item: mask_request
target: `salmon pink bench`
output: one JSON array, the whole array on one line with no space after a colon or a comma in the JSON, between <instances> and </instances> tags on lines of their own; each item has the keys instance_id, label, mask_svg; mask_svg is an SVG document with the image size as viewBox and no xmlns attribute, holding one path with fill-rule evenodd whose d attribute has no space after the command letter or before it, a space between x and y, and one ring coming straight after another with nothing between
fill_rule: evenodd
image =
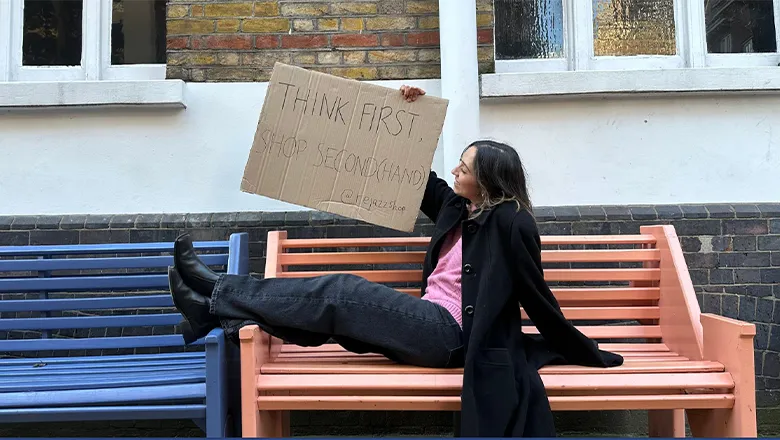
<instances>
[{"instance_id":1,"label":"salmon pink bench","mask_svg":"<svg viewBox=\"0 0 780 440\"><path fill-rule=\"evenodd\" d=\"M542 236L545 275L567 318L604 349L622 354L626 360L623 366L607 369L572 366L547 366L540 371L553 411L606 410L647 410L650 436L684 437L686 416L693 436L750 437L757 436L753 347L755 325L711 314L701 313L676 233L672 226L644 226L637 235ZM462 369L429 369L396 364L377 354L351 354L335 344L309 348L284 344L252 325L240 329L242 436L289 436L289 412L296 410L350 410L459 411ZM389 285L411 295L419 295L421 267L429 237L288 239L286 231L269 232L265 277L290 278L347 271ZM536 329L528 322L525 331L535 333Z\"/></svg>"}]
</instances>

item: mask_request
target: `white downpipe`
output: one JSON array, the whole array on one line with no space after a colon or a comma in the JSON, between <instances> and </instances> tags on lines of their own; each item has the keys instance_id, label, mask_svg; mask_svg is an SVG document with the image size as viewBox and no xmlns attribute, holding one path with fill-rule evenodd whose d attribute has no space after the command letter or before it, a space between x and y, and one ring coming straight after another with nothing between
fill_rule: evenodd
<instances>
[{"instance_id":1,"label":"white downpipe","mask_svg":"<svg viewBox=\"0 0 780 440\"><path fill-rule=\"evenodd\" d=\"M441 82L442 97L450 100L443 130L443 152L444 178L452 185L454 177L448 172L457 164L463 148L479 136L479 88L476 22L476 0L439 0L439 15L441 62Z\"/></svg>"}]
</instances>

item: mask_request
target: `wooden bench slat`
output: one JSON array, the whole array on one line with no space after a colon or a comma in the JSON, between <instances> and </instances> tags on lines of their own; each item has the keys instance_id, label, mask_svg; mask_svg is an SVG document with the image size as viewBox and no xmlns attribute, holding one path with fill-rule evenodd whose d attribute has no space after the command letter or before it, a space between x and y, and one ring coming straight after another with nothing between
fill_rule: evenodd
<instances>
[{"instance_id":1,"label":"wooden bench slat","mask_svg":"<svg viewBox=\"0 0 780 440\"><path fill-rule=\"evenodd\" d=\"M660 296L660 288L656 287L611 287L567 288L553 287L551 290L559 302L566 301L604 301L621 300L648 301L659 300Z\"/></svg>"},{"instance_id":2,"label":"wooden bench slat","mask_svg":"<svg viewBox=\"0 0 780 440\"><path fill-rule=\"evenodd\" d=\"M315 239L285 239L279 240L281 249L294 248L329 248L352 247L391 247L414 246L424 247L428 245L430 237L375 237L371 238L337 238ZM571 244L584 245L611 244L633 244L638 245L655 244L656 240L654 236L647 234L624 234L620 235L544 235L540 237L542 245L567 245Z\"/></svg>"},{"instance_id":3,"label":"wooden bench slat","mask_svg":"<svg viewBox=\"0 0 780 440\"><path fill-rule=\"evenodd\" d=\"M201 383L181 384L170 385L163 387L138 386L79 390L71 390L37 393L24 392L4 393L0 403L0 408L20 408L24 409L43 406L56 407L81 405L116 404L123 404L127 405L138 402L150 403L155 402L188 401L202 402L206 394L206 382Z\"/></svg>"},{"instance_id":4,"label":"wooden bench slat","mask_svg":"<svg viewBox=\"0 0 780 440\"><path fill-rule=\"evenodd\" d=\"M12 293L45 291L54 292L89 291L111 291L145 289L168 289L168 279L167 274L148 275L144 274L134 274L132 275L85 276L41 278L28 278L22 279L18 278L0 279L0 293Z\"/></svg>"},{"instance_id":5,"label":"wooden bench slat","mask_svg":"<svg viewBox=\"0 0 780 440\"><path fill-rule=\"evenodd\" d=\"M408 375L402 374L367 374L345 375L313 374L294 374L290 375L259 375L256 384L258 389L266 392L283 391L301 391L311 395L320 392L337 391L341 393L352 391L391 390L401 393L405 391L460 391L462 384L462 376L457 374ZM547 391L573 392L578 391L618 391L622 392L707 389L733 389L734 381L729 373L714 372L712 373L665 373L661 374L637 373L629 375L617 374L568 374L562 375L546 374L541 377Z\"/></svg>"},{"instance_id":6,"label":"wooden bench slat","mask_svg":"<svg viewBox=\"0 0 780 440\"><path fill-rule=\"evenodd\" d=\"M281 363L265 363L261 368L261 374L440 374L444 373L455 374L463 374L462 368L444 370L396 364L386 365L355 364L339 365L325 364L317 362ZM721 363L706 361L666 361L664 362L641 362L629 363L616 367L607 369L565 365L546 366L540 370L540 374L616 374L641 373L705 372L724 372L724 367Z\"/></svg>"},{"instance_id":7,"label":"wooden bench slat","mask_svg":"<svg viewBox=\"0 0 780 440\"><path fill-rule=\"evenodd\" d=\"M548 269L544 271L546 281L660 281L660 269L651 268L647 269ZM394 282L420 282L422 275L422 270L335 270L331 271L303 271L281 272L277 273L278 278L290 278L313 277L339 273L347 273L363 277L369 281L381 283Z\"/></svg>"},{"instance_id":8,"label":"wooden bench slat","mask_svg":"<svg viewBox=\"0 0 780 440\"><path fill-rule=\"evenodd\" d=\"M314 359L318 358L339 357L357 357L361 358L369 356L384 357L380 354L376 353L354 353L342 349L338 350L317 352L295 351L290 352L282 351L277 355L282 358L295 358L310 357ZM678 353L670 352L644 351L628 351L620 353L625 357L629 358L633 357L654 358L661 358L682 357Z\"/></svg>"},{"instance_id":9,"label":"wooden bench slat","mask_svg":"<svg viewBox=\"0 0 780 440\"><path fill-rule=\"evenodd\" d=\"M603 350L621 353L636 352L670 352L670 349L663 343L599 343L599 348Z\"/></svg>"},{"instance_id":10,"label":"wooden bench slat","mask_svg":"<svg viewBox=\"0 0 780 440\"><path fill-rule=\"evenodd\" d=\"M131 362L148 362L161 361L177 363L190 361L205 358L205 353L201 351L198 352L164 353L146 354L124 355L104 355L100 356L72 357L38 358L0 358L0 367L17 366L26 366L31 367L36 364L42 362L47 364L47 366L60 366L77 364L82 365L105 364Z\"/></svg>"},{"instance_id":11,"label":"wooden bench slat","mask_svg":"<svg viewBox=\"0 0 780 440\"><path fill-rule=\"evenodd\" d=\"M570 245L574 244L579 245L620 244L648 245L656 243L656 239L653 235L645 234L616 234L614 235L544 235L540 236L542 245Z\"/></svg>"},{"instance_id":12,"label":"wooden bench slat","mask_svg":"<svg viewBox=\"0 0 780 440\"><path fill-rule=\"evenodd\" d=\"M281 353L276 357L276 362L331 362L336 361L345 362L379 360L387 360L387 358L377 353L365 353L337 352L332 352L311 354L309 353ZM675 353L651 352L646 353L642 352L629 352L621 353L626 363L638 361L650 362L673 361L687 360L688 358Z\"/></svg>"},{"instance_id":13,"label":"wooden bench slat","mask_svg":"<svg viewBox=\"0 0 780 440\"><path fill-rule=\"evenodd\" d=\"M610 325L608 326L576 326L587 337L593 339L618 339L641 338L661 338L661 326L651 325L644 326L640 325L629 326L631 325ZM530 334L539 334L538 330L534 327L528 326L523 326L523 332Z\"/></svg>"},{"instance_id":14,"label":"wooden bench slat","mask_svg":"<svg viewBox=\"0 0 780 440\"><path fill-rule=\"evenodd\" d=\"M36 358L32 359L26 364L5 364L0 361L0 376L4 376L9 373L18 372L33 372L33 374L39 374L43 371L50 373L73 371L92 371L96 372L103 371L121 372L123 370L133 370L141 368L178 369L197 367L205 365L204 358L184 358L178 359L172 358L157 360L136 360L129 357L122 361L55 363L49 358ZM36 364L43 364L46 370L41 370L40 367L35 367Z\"/></svg>"},{"instance_id":15,"label":"wooden bench slat","mask_svg":"<svg viewBox=\"0 0 780 440\"><path fill-rule=\"evenodd\" d=\"M650 268L629 268L627 269L548 269L544 270L544 277L546 281L560 282L561 281L660 281L660 269Z\"/></svg>"},{"instance_id":16,"label":"wooden bench slat","mask_svg":"<svg viewBox=\"0 0 780 440\"><path fill-rule=\"evenodd\" d=\"M21 330L45 330L68 329L110 328L127 327L156 326L171 326L179 324L182 319L181 313L170 313L166 314L127 315L95 316L57 317L29 318L9 318L0 320L0 331Z\"/></svg>"},{"instance_id":17,"label":"wooden bench slat","mask_svg":"<svg viewBox=\"0 0 780 440\"><path fill-rule=\"evenodd\" d=\"M173 265L173 256L145 256L143 257L72 258L61 259L9 260L0 260L0 272L26 271L87 270L134 269L164 269ZM228 254L208 254L199 256L204 263L211 266L227 264Z\"/></svg>"},{"instance_id":18,"label":"wooden bench slat","mask_svg":"<svg viewBox=\"0 0 780 440\"><path fill-rule=\"evenodd\" d=\"M541 253L543 263L590 262L639 262L660 261L660 251L656 249L619 249L597 250L590 249L588 250L543 250Z\"/></svg>"},{"instance_id":19,"label":"wooden bench slat","mask_svg":"<svg viewBox=\"0 0 780 440\"><path fill-rule=\"evenodd\" d=\"M279 254L279 264L291 266L298 265L349 264L405 264L412 263L423 264L425 256L425 251L414 251L412 252L324 252L302 253L287 253Z\"/></svg>"},{"instance_id":20,"label":"wooden bench slat","mask_svg":"<svg viewBox=\"0 0 780 440\"><path fill-rule=\"evenodd\" d=\"M624 353L620 353L621 356L626 359L636 359L641 358L646 360L665 359L669 359L673 358L678 359L688 359L685 357L678 353L667 353L651 351L629 351Z\"/></svg>"},{"instance_id":21,"label":"wooden bench slat","mask_svg":"<svg viewBox=\"0 0 780 440\"><path fill-rule=\"evenodd\" d=\"M15 393L26 392L31 394L36 393L74 391L86 389L97 389L139 387L154 387L159 389L175 385L204 383L206 379L206 373L205 364L200 367L177 371L161 371L157 373L141 372L135 373L127 372L119 374L106 374L102 375L73 373L57 376L47 376L46 378L17 376L18 377L3 377L0 383L0 393Z\"/></svg>"},{"instance_id":22,"label":"wooden bench slat","mask_svg":"<svg viewBox=\"0 0 780 440\"><path fill-rule=\"evenodd\" d=\"M733 394L699 394L673 395L651 395L633 396L629 395L607 396L550 396L549 400L553 410L558 411L618 410L648 410L671 409L730 408L734 406L735 398Z\"/></svg>"},{"instance_id":23,"label":"wooden bench slat","mask_svg":"<svg viewBox=\"0 0 780 440\"><path fill-rule=\"evenodd\" d=\"M606 287L578 288L550 288L554 295L561 305L563 305L568 302L606 304L612 302L624 302L631 303L635 302L639 304L660 300L660 288L656 287ZM399 292L419 297L420 293L420 288L397 288Z\"/></svg>"},{"instance_id":24,"label":"wooden bench slat","mask_svg":"<svg viewBox=\"0 0 780 440\"><path fill-rule=\"evenodd\" d=\"M601 343L598 347L603 350L617 352L633 352L637 351L644 352L669 352L669 348L664 343ZM347 351L339 345L334 343L330 343L319 346L304 347L293 344L283 344L281 347L281 353L297 353L304 352L308 353L333 352L339 352L346 353Z\"/></svg>"},{"instance_id":25,"label":"wooden bench slat","mask_svg":"<svg viewBox=\"0 0 780 440\"><path fill-rule=\"evenodd\" d=\"M163 418L183 420L188 419L206 419L206 404L162 404L160 405L104 405L87 407L89 412L84 413L85 407L57 407L0 409L0 423L17 423L30 422L37 423L43 420L50 422L67 422L71 423L75 420L125 420L158 419Z\"/></svg>"},{"instance_id":26,"label":"wooden bench slat","mask_svg":"<svg viewBox=\"0 0 780 440\"><path fill-rule=\"evenodd\" d=\"M639 304L656 301L660 300L660 288L656 287L615 287L605 286L603 287L575 288L566 288L556 287L550 288L554 295L561 305L568 303L574 303L581 304L590 303L604 305L617 302L630 304L634 303ZM418 297L420 296L420 288L397 288L398 291Z\"/></svg>"},{"instance_id":27,"label":"wooden bench slat","mask_svg":"<svg viewBox=\"0 0 780 440\"><path fill-rule=\"evenodd\" d=\"M279 240L279 245L282 250L287 249L314 248L342 248L365 247L426 247L430 241L430 237L375 237L371 238L337 238L315 239L285 239Z\"/></svg>"},{"instance_id":28,"label":"wooden bench slat","mask_svg":"<svg viewBox=\"0 0 780 440\"><path fill-rule=\"evenodd\" d=\"M16 352L67 350L125 349L130 348L165 347L176 347L185 345L181 335L173 335L136 336L116 337L80 338L72 339L60 338L38 339L0 340L0 352ZM195 343L200 346L204 340L200 340Z\"/></svg>"},{"instance_id":29,"label":"wooden bench slat","mask_svg":"<svg viewBox=\"0 0 780 440\"><path fill-rule=\"evenodd\" d=\"M150 242L146 243L123 243L101 244L58 245L14 246L0 246L0 256L22 257L37 256L76 255L121 254L151 253L172 252L174 242ZM229 249L230 243L226 241L195 241L192 246L199 251L225 251Z\"/></svg>"},{"instance_id":30,"label":"wooden bench slat","mask_svg":"<svg viewBox=\"0 0 780 440\"><path fill-rule=\"evenodd\" d=\"M615 307L567 307L563 306L561 309L565 317L570 320L620 320L643 319L660 319L660 309L656 306ZM526 312L521 309L521 314L523 319L528 319Z\"/></svg>"},{"instance_id":31,"label":"wooden bench slat","mask_svg":"<svg viewBox=\"0 0 780 440\"><path fill-rule=\"evenodd\" d=\"M260 396L257 400L258 409L263 410L352 410L425 411L459 411L461 407L460 397L455 396L288 396ZM553 411L621 410L696 409L721 408L731 408L734 404L734 394L692 394L688 395L599 396L552 396L548 397Z\"/></svg>"},{"instance_id":32,"label":"wooden bench slat","mask_svg":"<svg viewBox=\"0 0 780 440\"><path fill-rule=\"evenodd\" d=\"M355 270L353 271L309 271L287 272L281 272L277 274L277 278L290 278L313 277L327 275L337 273L347 273L360 276L370 281L377 283L404 282L420 282L422 278L422 270Z\"/></svg>"},{"instance_id":33,"label":"wooden bench slat","mask_svg":"<svg viewBox=\"0 0 780 440\"><path fill-rule=\"evenodd\" d=\"M80 310L123 309L132 308L158 308L173 307L171 295L153 295L114 297L84 298L14 300L0 300L0 312L32 312Z\"/></svg>"},{"instance_id":34,"label":"wooden bench slat","mask_svg":"<svg viewBox=\"0 0 780 440\"><path fill-rule=\"evenodd\" d=\"M344 355L340 356L336 355L324 357L300 356L280 356L275 359L275 363L312 363L335 364L343 365L350 364L392 365L394 363L385 357L374 354L365 354L363 355ZM687 358L677 355L673 356L645 357L634 357L628 356L624 357L624 364L631 364L641 362L647 363L652 362L688 361Z\"/></svg>"},{"instance_id":35,"label":"wooden bench slat","mask_svg":"<svg viewBox=\"0 0 780 440\"><path fill-rule=\"evenodd\" d=\"M425 256L425 251L387 252L364 252L321 252L299 253L285 253L279 254L279 264L291 266L298 265L345 264L388 264L423 263ZM542 250L542 261L552 263L575 262L639 262L658 261L660 257L660 251L656 249L615 249L611 250Z\"/></svg>"}]
</instances>

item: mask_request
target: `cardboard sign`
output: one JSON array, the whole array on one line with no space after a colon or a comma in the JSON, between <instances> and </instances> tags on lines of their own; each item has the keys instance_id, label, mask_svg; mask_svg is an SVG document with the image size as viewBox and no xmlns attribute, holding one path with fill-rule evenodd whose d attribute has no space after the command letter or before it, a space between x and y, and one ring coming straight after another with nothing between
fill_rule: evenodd
<instances>
[{"instance_id":1,"label":"cardboard sign","mask_svg":"<svg viewBox=\"0 0 780 440\"><path fill-rule=\"evenodd\" d=\"M277 62L272 74L241 184L242 191L352 218L402 231L411 231L415 224L434 154L443 125L448 101L425 95L410 103L406 102L398 89L393 89L307 70Z\"/></svg>"}]
</instances>

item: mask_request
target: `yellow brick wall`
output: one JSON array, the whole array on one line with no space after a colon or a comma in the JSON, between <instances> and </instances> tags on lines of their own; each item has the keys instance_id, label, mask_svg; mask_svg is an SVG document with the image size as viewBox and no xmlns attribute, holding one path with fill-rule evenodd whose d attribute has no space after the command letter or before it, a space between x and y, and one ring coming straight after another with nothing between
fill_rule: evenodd
<instances>
[{"instance_id":1,"label":"yellow brick wall","mask_svg":"<svg viewBox=\"0 0 780 440\"><path fill-rule=\"evenodd\" d=\"M282 0L266 1L224 0L195 1L191 0L169 0L167 14L167 53L168 77L196 82L265 81L269 79L273 63L278 61L346 77L361 79L399 79L436 78L440 76L438 17L438 0L321 1ZM492 0L477 0L478 52L481 72L493 71L493 19Z\"/></svg>"}]
</instances>

